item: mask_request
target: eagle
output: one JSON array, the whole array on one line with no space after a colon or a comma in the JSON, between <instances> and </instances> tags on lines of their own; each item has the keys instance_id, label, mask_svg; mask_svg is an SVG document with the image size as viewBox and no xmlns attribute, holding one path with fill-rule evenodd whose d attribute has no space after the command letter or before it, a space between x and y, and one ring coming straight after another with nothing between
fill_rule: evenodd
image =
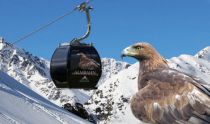
<instances>
[{"instance_id":1,"label":"eagle","mask_svg":"<svg viewBox=\"0 0 210 124\"><path fill-rule=\"evenodd\" d=\"M88 57L88 56L81 52L82 53L77 53L77 54L80 58L79 65L78 63L79 67L79 68L84 69L92 70L99 69L100 68L100 64L98 63L93 59Z\"/></svg>"},{"instance_id":2,"label":"eagle","mask_svg":"<svg viewBox=\"0 0 210 124\"><path fill-rule=\"evenodd\" d=\"M145 122L155 124L210 124L210 85L201 79L192 76L171 68L168 66L167 62L149 43L143 42L139 42L124 49L122 53L122 57L132 57L138 60L140 65L139 67L138 82L138 92L132 97L131 102L131 109L134 116L138 119Z\"/></svg>"}]
</instances>

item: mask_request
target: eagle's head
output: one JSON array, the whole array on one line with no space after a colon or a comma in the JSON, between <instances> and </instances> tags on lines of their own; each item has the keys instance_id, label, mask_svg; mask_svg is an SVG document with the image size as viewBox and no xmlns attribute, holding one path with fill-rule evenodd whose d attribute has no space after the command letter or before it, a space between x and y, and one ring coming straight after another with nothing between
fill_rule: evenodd
<instances>
[{"instance_id":1,"label":"eagle's head","mask_svg":"<svg viewBox=\"0 0 210 124\"><path fill-rule=\"evenodd\" d=\"M141 42L130 46L124 49L121 55L123 57L127 56L130 57L136 58L139 62L140 61L141 66L141 71L144 72L150 71L155 69L158 68L162 68L169 67L166 60L152 47L149 43Z\"/></svg>"},{"instance_id":2,"label":"eagle's head","mask_svg":"<svg viewBox=\"0 0 210 124\"><path fill-rule=\"evenodd\" d=\"M150 59L154 57L154 55L159 55L156 51L149 43L143 42L139 42L124 49L121 55L122 57L126 57L126 56L135 58L140 61Z\"/></svg>"}]
</instances>

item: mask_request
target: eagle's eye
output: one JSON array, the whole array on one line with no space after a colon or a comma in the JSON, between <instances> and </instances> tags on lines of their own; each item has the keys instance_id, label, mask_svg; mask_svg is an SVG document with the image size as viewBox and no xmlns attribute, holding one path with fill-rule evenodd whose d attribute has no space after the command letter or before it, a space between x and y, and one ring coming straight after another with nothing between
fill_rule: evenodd
<instances>
[{"instance_id":1,"label":"eagle's eye","mask_svg":"<svg viewBox=\"0 0 210 124\"><path fill-rule=\"evenodd\" d=\"M136 49L139 50L143 49L143 46L137 46Z\"/></svg>"}]
</instances>

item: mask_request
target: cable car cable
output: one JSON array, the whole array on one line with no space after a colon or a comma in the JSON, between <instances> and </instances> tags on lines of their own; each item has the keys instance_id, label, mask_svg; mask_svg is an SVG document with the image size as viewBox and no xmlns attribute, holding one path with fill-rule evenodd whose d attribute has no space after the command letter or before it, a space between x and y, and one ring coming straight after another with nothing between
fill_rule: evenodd
<instances>
[{"instance_id":1,"label":"cable car cable","mask_svg":"<svg viewBox=\"0 0 210 124\"><path fill-rule=\"evenodd\" d=\"M42 30L50 26L60 20L69 15L70 15L77 10L79 10L83 11L83 6L84 4L88 4L92 1L89 0L87 1L82 3L76 7L72 10L60 16L46 24L42 26L40 26L40 27L25 35L21 37L12 43L12 45L16 44L26 39Z\"/></svg>"},{"instance_id":2,"label":"cable car cable","mask_svg":"<svg viewBox=\"0 0 210 124\"><path fill-rule=\"evenodd\" d=\"M25 35L19 38L19 39L12 43L13 45L18 43L24 40L33 35L46 28L58 21L69 15L73 13L76 9L71 10L73 11L68 12L61 16L46 24L40 27Z\"/></svg>"}]
</instances>

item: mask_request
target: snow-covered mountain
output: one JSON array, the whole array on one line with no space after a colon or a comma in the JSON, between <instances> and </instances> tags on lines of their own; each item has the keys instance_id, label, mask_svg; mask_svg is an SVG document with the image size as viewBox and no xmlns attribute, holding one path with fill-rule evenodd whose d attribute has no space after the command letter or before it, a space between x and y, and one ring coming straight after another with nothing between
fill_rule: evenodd
<instances>
[{"instance_id":1,"label":"snow-covered mountain","mask_svg":"<svg viewBox=\"0 0 210 124\"><path fill-rule=\"evenodd\" d=\"M18 82L6 74L4 72L0 71L0 99L1 97L0 106L0 123L3 124L35 124L39 123L46 124L88 124L90 123L76 116L57 106L41 96L22 84Z\"/></svg>"},{"instance_id":2,"label":"snow-covered mountain","mask_svg":"<svg viewBox=\"0 0 210 124\"><path fill-rule=\"evenodd\" d=\"M102 59L103 69L102 76L98 85L98 89L91 91L80 90L76 89L72 90L66 89L62 90L55 87L50 78L49 73L49 62L43 59L34 56L29 53L10 44L5 42L0 42L0 58L2 70L19 81L24 84L51 101L57 104L57 105L61 105L68 102L73 103L77 102L84 103L87 110L94 115L96 115L100 124L115 124L119 123L124 124L136 124L143 123L136 119L132 114L130 107L130 99L137 91L137 79L139 64L137 63L130 66L130 65L124 62L117 61L113 59L106 58ZM168 63L170 67L198 77L203 79L208 83L210 83L210 47L206 47L206 48L197 53L195 56L187 55L182 55L168 59Z\"/></svg>"},{"instance_id":3,"label":"snow-covered mountain","mask_svg":"<svg viewBox=\"0 0 210 124\"><path fill-rule=\"evenodd\" d=\"M6 42L2 39L0 39L0 67L2 71L8 74L15 79L20 82L29 87L36 92L41 95L58 105L60 106L68 102L73 104L76 102L82 103L87 102L94 91L89 91L74 89L68 90L70 89L60 89L56 88L52 81L50 77L49 70L49 61L45 60L45 59L34 56L28 52L22 49L16 47L11 44ZM101 79L98 84L98 86L102 84L106 79L110 78L114 75L115 75L120 71L128 67L130 65L129 64L112 59L108 58L103 58L105 59L102 59L103 70Z\"/></svg>"},{"instance_id":4,"label":"snow-covered mountain","mask_svg":"<svg viewBox=\"0 0 210 124\"><path fill-rule=\"evenodd\" d=\"M128 124L130 123L135 124L139 124L139 122L132 114L130 108L130 100L131 96L137 92L137 77L138 71L137 73L138 67L138 63L136 63L128 68L118 73L118 74L107 80L98 88L94 95L92 95L91 99L86 104L86 108L97 116L100 121L100 124L111 124L109 123L117 124L115 123Z\"/></svg>"},{"instance_id":5,"label":"snow-covered mountain","mask_svg":"<svg viewBox=\"0 0 210 124\"><path fill-rule=\"evenodd\" d=\"M207 60L208 61L210 61L210 47L207 47L203 49L196 54L195 57Z\"/></svg>"}]
</instances>

